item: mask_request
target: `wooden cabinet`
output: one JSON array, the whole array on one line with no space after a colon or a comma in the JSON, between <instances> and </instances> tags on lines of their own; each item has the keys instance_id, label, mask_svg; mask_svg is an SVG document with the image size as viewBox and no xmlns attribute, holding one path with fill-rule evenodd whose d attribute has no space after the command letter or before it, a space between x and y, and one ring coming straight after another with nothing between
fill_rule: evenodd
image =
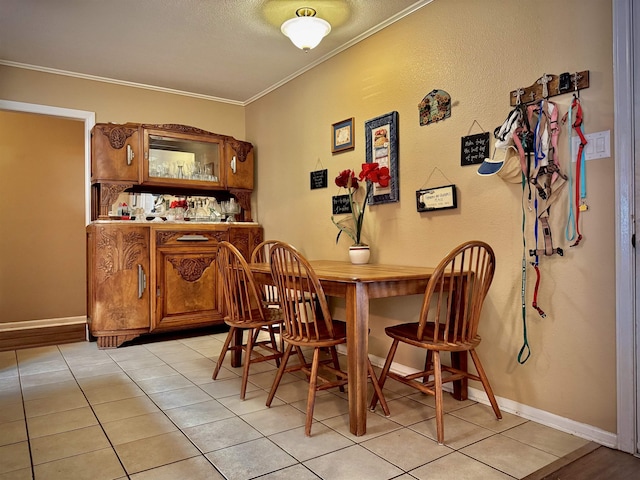
<instances>
[{"instance_id":1,"label":"wooden cabinet","mask_svg":"<svg viewBox=\"0 0 640 480\"><path fill-rule=\"evenodd\" d=\"M92 182L121 182L135 184L140 183L141 161L142 161L141 128L139 124L126 124L122 125L112 124L95 124L92 133L92 153L91 176Z\"/></svg>"},{"instance_id":2,"label":"wooden cabinet","mask_svg":"<svg viewBox=\"0 0 640 480\"><path fill-rule=\"evenodd\" d=\"M92 132L92 220L109 219L109 209L123 191L157 193L160 189L163 193L184 192L214 194L218 191L226 200L231 196L236 198L242 209L240 220L251 221L251 195L254 185L254 157L251 143L240 141L230 136L212 133L190 126L171 124L152 125L127 123L123 124L96 124Z\"/></svg>"},{"instance_id":3,"label":"wooden cabinet","mask_svg":"<svg viewBox=\"0 0 640 480\"><path fill-rule=\"evenodd\" d=\"M166 224L96 221L87 227L88 281L88 302L87 309L91 336L96 337L100 348L114 348L142 334L202 327L223 323L224 309L219 286L216 257L219 242L227 240L237 245L248 260L251 251L263 238L262 228L256 224L235 225L221 224Z\"/></svg>"},{"instance_id":4,"label":"wooden cabinet","mask_svg":"<svg viewBox=\"0 0 640 480\"><path fill-rule=\"evenodd\" d=\"M87 313L90 332L98 338L98 345L102 348L115 347L149 330L150 314L150 295L148 285L150 266L150 255L149 228L141 227L134 224L130 225L102 224L87 227L87 254L88 298Z\"/></svg>"}]
</instances>

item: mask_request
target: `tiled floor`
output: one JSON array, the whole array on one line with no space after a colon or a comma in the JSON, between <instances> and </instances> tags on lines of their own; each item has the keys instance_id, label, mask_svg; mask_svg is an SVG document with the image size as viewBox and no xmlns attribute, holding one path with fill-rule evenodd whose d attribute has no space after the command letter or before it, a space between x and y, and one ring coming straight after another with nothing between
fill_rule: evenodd
<instances>
[{"instance_id":1,"label":"tiled floor","mask_svg":"<svg viewBox=\"0 0 640 480\"><path fill-rule=\"evenodd\" d=\"M110 350L98 350L95 343L79 343L4 352L0 352L0 479L75 480L127 479L279 479L453 479L480 478L484 480L522 478L589 442L507 413L497 422L490 408L470 401L458 402L447 396L445 427L446 446L439 446L435 440L434 400L390 380L384 388L392 416L386 419L379 409L368 416L367 435L358 438L348 433L347 398L336 390L323 392L317 399L311 439L304 436L305 407L307 384L304 379L290 374L284 378L270 409L264 405L275 371L275 364L253 364L245 402L239 399L240 371L227 365L214 382L211 376L225 333L141 344Z\"/></svg>"}]
</instances>

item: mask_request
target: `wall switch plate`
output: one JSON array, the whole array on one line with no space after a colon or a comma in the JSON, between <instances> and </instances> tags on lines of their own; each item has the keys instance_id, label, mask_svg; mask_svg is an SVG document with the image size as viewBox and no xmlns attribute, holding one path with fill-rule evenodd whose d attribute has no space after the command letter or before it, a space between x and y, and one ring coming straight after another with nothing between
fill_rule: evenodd
<instances>
[{"instance_id":1,"label":"wall switch plate","mask_svg":"<svg viewBox=\"0 0 640 480\"><path fill-rule=\"evenodd\" d=\"M610 143L610 130L608 130L584 135L588 142L584 150L585 160L589 160L603 158L608 158L611 156ZM572 136L572 157L571 161L575 162L580 143L580 138L577 136Z\"/></svg>"}]
</instances>

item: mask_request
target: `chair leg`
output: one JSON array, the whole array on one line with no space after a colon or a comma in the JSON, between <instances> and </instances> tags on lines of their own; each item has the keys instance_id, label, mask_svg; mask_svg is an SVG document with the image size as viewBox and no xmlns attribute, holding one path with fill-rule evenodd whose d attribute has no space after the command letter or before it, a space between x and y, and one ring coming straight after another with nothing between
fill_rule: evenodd
<instances>
[{"instance_id":1,"label":"chair leg","mask_svg":"<svg viewBox=\"0 0 640 480\"><path fill-rule=\"evenodd\" d=\"M502 415L489 382L488 378L483 367L481 363L478 355L475 349L471 349L470 354L482 383L497 419L502 419Z\"/></svg>"},{"instance_id":2,"label":"chair leg","mask_svg":"<svg viewBox=\"0 0 640 480\"><path fill-rule=\"evenodd\" d=\"M338 357L336 348L335 347L331 347L329 348L333 363L335 369L340 370L341 370ZM344 386L340 384L339 388L339 392L344 393L345 391Z\"/></svg>"},{"instance_id":3,"label":"chair leg","mask_svg":"<svg viewBox=\"0 0 640 480\"><path fill-rule=\"evenodd\" d=\"M398 346L399 342L398 340L393 340L393 342L388 353L385 363L378 381L378 384L381 391L383 388L386 381L387 375L389 371ZM370 405L370 410L374 411L378 401L378 396L375 390Z\"/></svg>"},{"instance_id":4,"label":"chair leg","mask_svg":"<svg viewBox=\"0 0 640 480\"><path fill-rule=\"evenodd\" d=\"M434 385L435 397L436 415L437 437L438 444L443 445L444 443L444 415L443 402L442 379L442 375L440 354L438 351L434 351L432 355L434 367Z\"/></svg>"},{"instance_id":5,"label":"chair leg","mask_svg":"<svg viewBox=\"0 0 640 480\"><path fill-rule=\"evenodd\" d=\"M390 416L390 411L387 404L386 400L382 392L382 388L380 386L372 365L370 361L367 360L369 375L371 379L373 385L374 391L374 396L377 396L380 402L386 417Z\"/></svg>"},{"instance_id":6,"label":"chair leg","mask_svg":"<svg viewBox=\"0 0 640 480\"><path fill-rule=\"evenodd\" d=\"M278 350L283 353L283 349L279 349L276 340L273 325L268 325L268 330L272 347L276 350ZM277 368L278 367L280 366L280 358L276 358L275 360Z\"/></svg>"},{"instance_id":7,"label":"chair leg","mask_svg":"<svg viewBox=\"0 0 640 480\"><path fill-rule=\"evenodd\" d=\"M212 375L212 379L216 379L223 362L226 354L229 349L229 346L233 337L235 333L236 327L231 327L226 338L224 343L213 373Z\"/></svg>"},{"instance_id":8,"label":"chair leg","mask_svg":"<svg viewBox=\"0 0 640 480\"><path fill-rule=\"evenodd\" d=\"M269 407L275 395L277 389L284 373L289 357L294 345L288 344L281 360L281 364L278 370L266 402L266 406Z\"/></svg>"},{"instance_id":9,"label":"chair leg","mask_svg":"<svg viewBox=\"0 0 640 480\"><path fill-rule=\"evenodd\" d=\"M433 351L429 350L428 349L425 358L424 372L428 372L432 368L433 362L432 358L433 354ZM423 378L423 384L427 384L429 380L429 376L430 375L426 374Z\"/></svg>"},{"instance_id":10,"label":"chair leg","mask_svg":"<svg viewBox=\"0 0 640 480\"><path fill-rule=\"evenodd\" d=\"M313 414L315 403L318 371L319 367L319 357L320 349L315 347L314 351L312 363L311 373L309 381L309 386L307 402L307 407L305 429L305 435L309 437L311 436L311 428L313 420Z\"/></svg>"},{"instance_id":11,"label":"chair leg","mask_svg":"<svg viewBox=\"0 0 640 480\"><path fill-rule=\"evenodd\" d=\"M243 373L241 385L240 397L241 401L245 399L245 396L249 373L249 370L251 362L251 357L253 349L254 342L255 342L259 333L260 329L256 328L249 333L245 350L245 357L243 369Z\"/></svg>"}]
</instances>

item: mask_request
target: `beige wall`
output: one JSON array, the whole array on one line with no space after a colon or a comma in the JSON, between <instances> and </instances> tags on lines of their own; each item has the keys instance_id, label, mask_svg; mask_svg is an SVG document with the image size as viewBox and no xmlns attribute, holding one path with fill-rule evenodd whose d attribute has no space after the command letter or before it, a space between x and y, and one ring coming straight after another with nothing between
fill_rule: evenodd
<instances>
[{"instance_id":1,"label":"beige wall","mask_svg":"<svg viewBox=\"0 0 640 480\"><path fill-rule=\"evenodd\" d=\"M509 91L531 85L543 74L590 70L590 87L581 92L587 132L613 129L611 2L602 0L556 2L539 0L524 9L521 1L437 0L310 71L247 107L247 139L256 145L258 219L265 226L265 237L290 241L312 258L347 259L348 237L335 244L336 229L331 222L331 196L341 193L331 180L344 168L358 169L365 158L364 121L395 110L399 113L399 156L400 202L372 207L366 215L364 237L373 247L373 262L432 265L457 244L471 237L487 241L496 249L498 270L483 313L481 354L495 391L499 396L611 432L616 430L614 235L614 159L588 161L588 212L582 216L583 241L578 248L569 248L563 232L567 214L566 200L551 213L554 244L565 248L565 257L541 258L542 281L538 302L548 315L543 320L529 307L527 321L531 358L522 366L515 360L523 341L520 292L522 251L520 186L506 183L497 177L480 178L474 166L460 167L460 138L470 133L474 120L491 132L509 113ZM385 324L418 318L419 297L373 302L369 352L383 357L390 343L382 331ZM459 193L457 209L422 214L416 211L415 190L454 183ZM451 93L453 105L451 118L426 126L419 126L417 105L426 94L437 88ZM332 156L330 146L330 124L354 116L356 150ZM321 166L329 170L329 189L309 190L309 173ZM568 164L567 131L563 129L560 139L561 161ZM417 368L423 359L403 352L400 361ZM572 95L553 98L565 113ZM528 268L528 302L530 306L535 276ZM336 314L345 316L339 305Z\"/></svg>"},{"instance_id":2,"label":"beige wall","mask_svg":"<svg viewBox=\"0 0 640 480\"><path fill-rule=\"evenodd\" d=\"M39 115L0 111L0 201L3 225L0 237L0 323L55 318L82 316L86 314L85 234L84 191L84 122Z\"/></svg>"},{"instance_id":3,"label":"beige wall","mask_svg":"<svg viewBox=\"0 0 640 480\"><path fill-rule=\"evenodd\" d=\"M543 74L590 70L590 87L582 92L587 132L613 129L611 2L604 0L536 0L524 8L520 0L437 0L244 108L185 97L5 67L0 67L0 98L97 112L95 120L183 123L249 140L256 146L256 218L264 225L266 237L283 239L296 245L312 258L347 259L347 238L334 245L337 231L331 222L331 196L340 193L332 184L326 189L309 191L309 171L327 167L330 181L344 168L357 169L364 160L364 121L395 110L399 112L400 202L372 207L367 214L364 236L373 247L373 262L432 265L454 246L470 237L486 240L497 250L498 270L486 304L481 330L484 340L480 350L497 396L610 432L616 431L614 236L614 160L608 159L587 162L589 212L583 216L584 243L572 250L563 238L567 207L559 204L552 213L554 243L565 248L566 256L541 259L542 283L538 301L548 316L543 320L529 308L527 320L532 356L524 366L515 361L523 340L520 310L521 259L522 255L520 189L495 177L479 178L474 166L460 167L460 138L470 133L474 119L488 132L501 123L509 110L509 91L530 85ZM389 343L382 330L386 324L418 318L419 297L373 301L370 352L384 357ZM415 190L451 183L458 185L458 209L417 214ZM451 93L453 104L451 119L419 127L417 104L435 87ZM357 149L343 154L330 155L330 124L354 116ZM568 164L565 129L560 140L562 165ZM406 365L419 366L421 359L405 353L400 358ZM565 112L571 96L554 97ZM533 289L533 271L529 269L528 304ZM336 316L345 316L339 303Z\"/></svg>"}]
</instances>

